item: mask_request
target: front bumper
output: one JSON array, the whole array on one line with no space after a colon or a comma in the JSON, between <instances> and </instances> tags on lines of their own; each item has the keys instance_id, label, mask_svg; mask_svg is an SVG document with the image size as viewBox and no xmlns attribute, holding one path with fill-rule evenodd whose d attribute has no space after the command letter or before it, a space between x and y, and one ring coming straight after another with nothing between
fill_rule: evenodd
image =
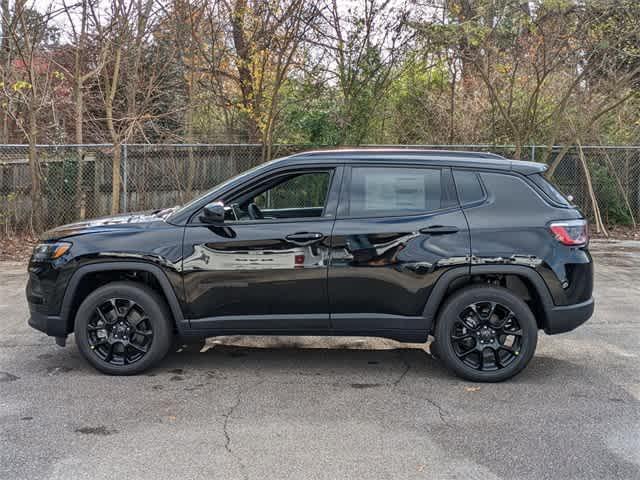
<instances>
[{"instance_id":1,"label":"front bumper","mask_svg":"<svg viewBox=\"0 0 640 480\"><path fill-rule=\"evenodd\" d=\"M547 312L547 321L544 329L545 333L552 335L571 331L587 321L592 316L594 309L594 299L590 298L589 300L576 304L564 306L556 306Z\"/></svg>"},{"instance_id":2,"label":"front bumper","mask_svg":"<svg viewBox=\"0 0 640 480\"><path fill-rule=\"evenodd\" d=\"M30 317L27 323L33 328L43 332L50 336L59 337L66 337L68 334L66 324L63 319L59 316L48 315L36 310L30 306Z\"/></svg>"},{"instance_id":3,"label":"front bumper","mask_svg":"<svg viewBox=\"0 0 640 480\"><path fill-rule=\"evenodd\" d=\"M62 281L57 268L50 262L35 262L31 260L29 266L29 276L25 291L30 313L28 323L31 327L54 337L63 338L69 334L67 322L60 315L60 306L62 295L67 284Z\"/></svg>"}]
</instances>

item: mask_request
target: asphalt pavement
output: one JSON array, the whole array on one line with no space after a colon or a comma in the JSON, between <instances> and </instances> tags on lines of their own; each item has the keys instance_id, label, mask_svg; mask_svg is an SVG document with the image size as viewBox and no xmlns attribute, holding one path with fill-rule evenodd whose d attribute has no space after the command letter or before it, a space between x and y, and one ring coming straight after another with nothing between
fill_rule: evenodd
<instances>
[{"instance_id":1,"label":"asphalt pavement","mask_svg":"<svg viewBox=\"0 0 640 480\"><path fill-rule=\"evenodd\" d=\"M100 374L83 361L72 340L65 349L55 346L52 340L28 327L25 297L26 265L0 262L0 479L351 479L608 479L640 479L640 242L593 242L592 249L596 263L596 313L590 321L572 333L556 336L540 335L537 353L527 369L515 379L499 384L473 384L454 377L429 355L426 345L406 345L382 339L289 337L263 338L228 337L209 341L203 351L181 351L170 354L157 369L137 377L111 377Z\"/></svg>"}]
</instances>

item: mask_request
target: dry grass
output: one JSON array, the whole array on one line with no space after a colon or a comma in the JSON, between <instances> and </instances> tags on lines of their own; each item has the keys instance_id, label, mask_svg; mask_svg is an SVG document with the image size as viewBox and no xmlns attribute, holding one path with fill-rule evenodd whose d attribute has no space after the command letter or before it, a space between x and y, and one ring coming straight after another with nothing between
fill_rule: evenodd
<instances>
[{"instance_id":1,"label":"dry grass","mask_svg":"<svg viewBox=\"0 0 640 480\"><path fill-rule=\"evenodd\" d=\"M37 240L35 237L24 235L13 235L8 237L4 236L0 238L0 261L27 261L32 253L32 250Z\"/></svg>"},{"instance_id":2,"label":"dry grass","mask_svg":"<svg viewBox=\"0 0 640 480\"><path fill-rule=\"evenodd\" d=\"M611 225L606 227L609 235L608 239L615 240L640 240L640 228L633 228L632 226L618 225ZM600 234L595 233L593 226L590 230L590 234L591 238L607 238Z\"/></svg>"}]
</instances>

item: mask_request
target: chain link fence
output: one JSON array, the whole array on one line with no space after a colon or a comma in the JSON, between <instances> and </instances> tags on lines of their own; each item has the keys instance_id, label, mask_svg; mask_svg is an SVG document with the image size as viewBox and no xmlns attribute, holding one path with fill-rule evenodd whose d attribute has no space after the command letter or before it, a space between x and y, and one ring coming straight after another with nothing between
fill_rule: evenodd
<instances>
[{"instance_id":1,"label":"chain link fence","mask_svg":"<svg viewBox=\"0 0 640 480\"><path fill-rule=\"evenodd\" d=\"M120 145L120 167L119 212L162 208L184 203L223 181L262 162L263 150L261 145L230 144L226 145L128 145ZM37 147L38 168L42 186L41 207L46 228L82 219L111 214L113 199L114 145L88 145L42 145ZM640 147L616 147L586 146L582 148L603 219L606 223L626 224L640 220ZM28 159L28 147L20 145L0 145L0 231L4 236L30 229L33 210L31 200L31 170ZM569 194L588 216L593 210L578 149L571 146L565 153L554 174L554 182L565 194ZM470 145L405 145L405 147L483 151L497 153L512 159L515 150L513 146ZM526 146L521 153L522 160L542 161L548 148L543 146ZM273 158L319 147L306 145L275 145ZM551 164L563 148L555 146L547 160Z\"/></svg>"}]
</instances>

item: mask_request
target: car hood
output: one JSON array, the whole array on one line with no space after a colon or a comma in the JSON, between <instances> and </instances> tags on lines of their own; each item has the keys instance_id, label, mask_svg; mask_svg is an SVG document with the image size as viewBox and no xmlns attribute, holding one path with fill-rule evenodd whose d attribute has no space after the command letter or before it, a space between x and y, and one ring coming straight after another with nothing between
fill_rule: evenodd
<instances>
[{"instance_id":1,"label":"car hood","mask_svg":"<svg viewBox=\"0 0 640 480\"><path fill-rule=\"evenodd\" d=\"M54 240L66 237L76 236L85 234L127 229L142 229L151 227L158 224L163 224L165 217L169 215L175 208L137 212L116 215L87 220L64 225L45 231L39 238L44 241Z\"/></svg>"}]
</instances>

